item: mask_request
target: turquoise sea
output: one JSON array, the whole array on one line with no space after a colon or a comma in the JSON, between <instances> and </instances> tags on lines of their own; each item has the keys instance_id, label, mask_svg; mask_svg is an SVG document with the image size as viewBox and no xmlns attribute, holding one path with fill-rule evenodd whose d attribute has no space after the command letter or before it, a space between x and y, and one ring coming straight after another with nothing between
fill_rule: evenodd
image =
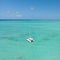
<instances>
[{"instance_id":1,"label":"turquoise sea","mask_svg":"<svg viewBox=\"0 0 60 60\"><path fill-rule=\"evenodd\" d=\"M11 20L7 21L3 20L3 22L1 19L0 24L0 60L60 60L60 21L58 20L24 20L16 21L18 20L12 21L13 20L9 21ZM35 41L31 43L26 40L27 38L31 37L35 40Z\"/></svg>"}]
</instances>

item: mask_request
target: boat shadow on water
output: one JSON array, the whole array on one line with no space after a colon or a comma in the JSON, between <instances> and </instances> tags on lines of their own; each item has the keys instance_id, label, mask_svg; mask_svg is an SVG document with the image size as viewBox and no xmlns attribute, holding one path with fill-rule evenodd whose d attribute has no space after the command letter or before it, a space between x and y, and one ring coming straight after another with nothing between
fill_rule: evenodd
<instances>
[{"instance_id":1,"label":"boat shadow on water","mask_svg":"<svg viewBox=\"0 0 60 60\"><path fill-rule=\"evenodd\" d=\"M28 32L28 33L17 34L16 36L4 36L0 37L2 39L4 39L14 41L26 40L27 38L34 37L32 38L39 41L37 42L40 42L44 40L45 41L51 40L51 38L55 38L60 34L56 33L52 33L40 36L42 35L38 34Z\"/></svg>"},{"instance_id":2,"label":"boat shadow on water","mask_svg":"<svg viewBox=\"0 0 60 60\"><path fill-rule=\"evenodd\" d=\"M23 60L23 56L18 56L14 59L19 60Z\"/></svg>"}]
</instances>

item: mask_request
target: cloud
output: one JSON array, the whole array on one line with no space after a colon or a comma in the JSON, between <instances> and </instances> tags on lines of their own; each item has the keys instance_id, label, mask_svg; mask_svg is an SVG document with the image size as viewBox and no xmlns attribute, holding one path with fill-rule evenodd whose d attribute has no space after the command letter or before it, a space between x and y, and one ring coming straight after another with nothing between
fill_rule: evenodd
<instances>
[{"instance_id":1,"label":"cloud","mask_svg":"<svg viewBox=\"0 0 60 60\"><path fill-rule=\"evenodd\" d=\"M30 10L34 10L36 8L32 7L31 6Z\"/></svg>"},{"instance_id":2,"label":"cloud","mask_svg":"<svg viewBox=\"0 0 60 60\"><path fill-rule=\"evenodd\" d=\"M13 12L14 11L9 11L9 10L5 12L0 14L1 17L10 18L22 18L23 16L19 11Z\"/></svg>"},{"instance_id":3,"label":"cloud","mask_svg":"<svg viewBox=\"0 0 60 60\"><path fill-rule=\"evenodd\" d=\"M16 13L16 17L22 17L22 14L20 12L16 11L15 15Z\"/></svg>"},{"instance_id":4,"label":"cloud","mask_svg":"<svg viewBox=\"0 0 60 60\"><path fill-rule=\"evenodd\" d=\"M20 14L16 14L16 17L22 17L22 15Z\"/></svg>"},{"instance_id":5,"label":"cloud","mask_svg":"<svg viewBox=\"0 0 60 60\"><path fill-rule=\"evenodd\" d=\"M19 14L18 10L17 12L16 10L16 14Z\"/></svg>"},{"instance_id":6,"label":"cloud","mask_svg":"<svg viewBox=\"0 0 60 60\"><path fill-rule=\"evenodd\" d=\"M8 15L10 12L11 11L7 11Z\"/></svg>"}]
</instances>

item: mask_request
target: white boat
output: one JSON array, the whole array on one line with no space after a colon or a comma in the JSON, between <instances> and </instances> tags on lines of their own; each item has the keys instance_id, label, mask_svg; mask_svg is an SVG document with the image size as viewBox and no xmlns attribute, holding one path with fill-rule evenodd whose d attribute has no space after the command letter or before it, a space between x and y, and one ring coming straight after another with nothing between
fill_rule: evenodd
<instances>
[{"instance_id":1,"label":"white boat","mask_svg":"<svg viewBox=\"0 0 60 60\"><path fill-rule=\"evenodd\" d=\"M32 38L28 38L27 41L30 42L34 42L34 39Z\"/></svg>"}]
</instances>

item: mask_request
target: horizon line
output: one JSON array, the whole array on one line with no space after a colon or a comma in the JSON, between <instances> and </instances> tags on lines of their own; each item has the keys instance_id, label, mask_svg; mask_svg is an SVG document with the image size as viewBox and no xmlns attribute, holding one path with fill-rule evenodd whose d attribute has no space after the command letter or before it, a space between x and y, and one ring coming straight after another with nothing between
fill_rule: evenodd
<instances>
[{"instance_id":1,"label":"horizon line","mask_svg":"<svg viewBox=\"0 0 60 60\"><path fill-rule=\"evenodd\" d=\"M3 19L18 19L19 21L20 17L19 19L17 18L0 18L0 20ZM25 19L33 19L35 18L21 18L22 20ZM36 18L39 20L41 18ZM52 20L50 19L46 19L47 20ZM44 19L42 19L42 20L46 20ZM57 19L52 19L54 20L55 20ZM57 20L59 20L58 18ZM36 20L37 19L35 19L35 20Z\"/></svg>"}]
</instances>

